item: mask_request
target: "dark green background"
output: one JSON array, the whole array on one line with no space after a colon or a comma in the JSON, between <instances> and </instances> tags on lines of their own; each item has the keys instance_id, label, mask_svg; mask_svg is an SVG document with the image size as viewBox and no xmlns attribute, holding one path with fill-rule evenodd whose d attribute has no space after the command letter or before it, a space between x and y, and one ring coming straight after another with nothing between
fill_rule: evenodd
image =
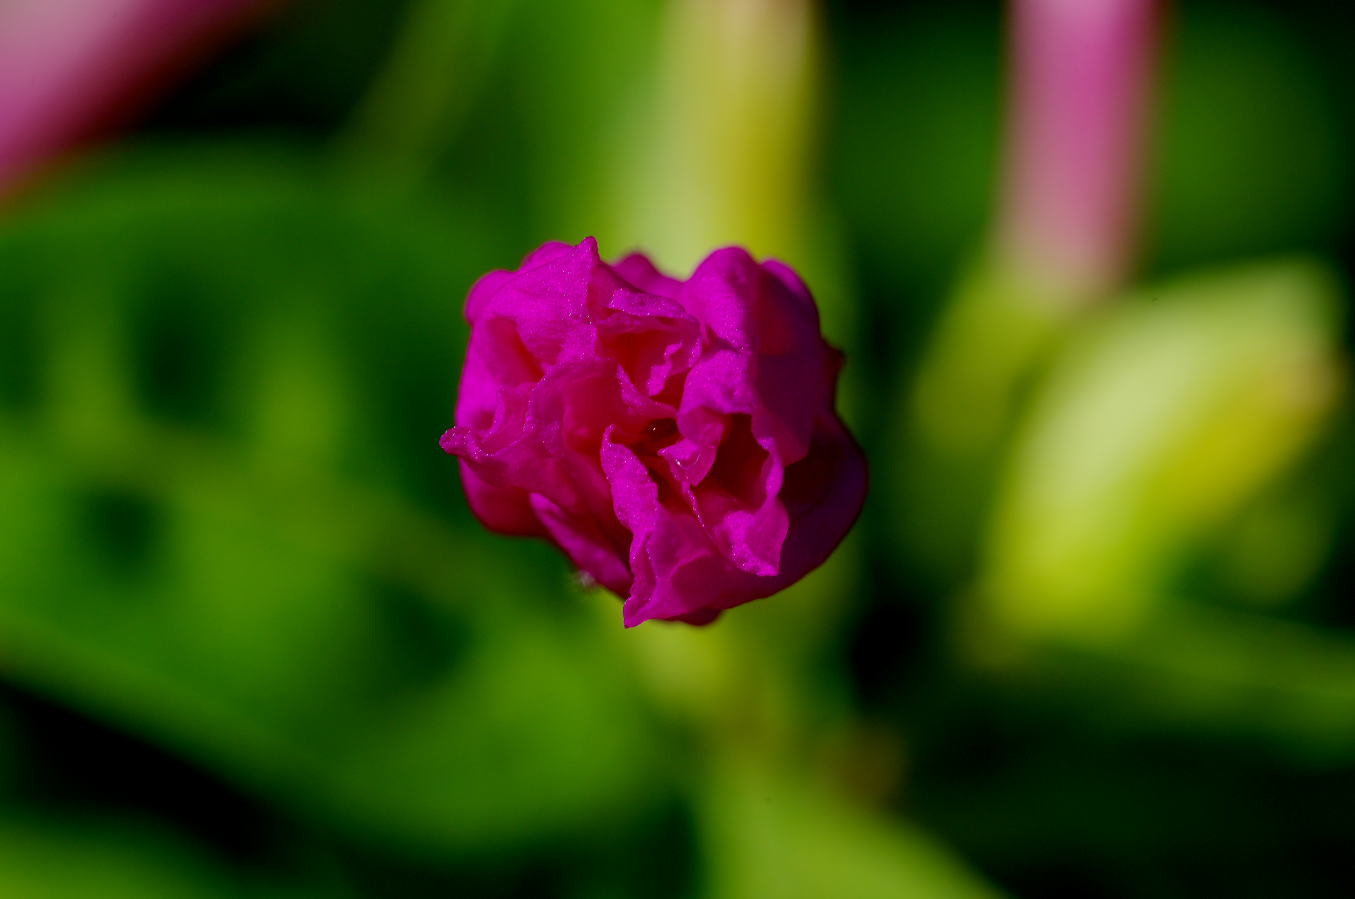
<instances>
[{"instance_id":1,"label":"dark green background","mask_svg":"<svg viewBox=\"0 0 1355 899\"><path fill-rule=\"evenodd\" d=\"M440 453L466 337L459 306L472 279L547 240L613 235L612 256L648 239L612 229L606 129L652 78L664 15L659 3L425 4L299 0L201 65L132 126L31 191L0 220L0 896L100 896L1344 896L1355 886L1355 473L1351 405L1340 389L1299 449L1231 503L1226 520L1140 552L1152 623L1112 638L972 632L990 494L958 518L946 493L911 491L909 429L901 409L943 311L974 264L994 195L1003 92L1002 9L997 3L828 4L820 21L824 61L809 188L824 214L801 228L823 255L808 261L830 335L850 359L843 405L872 462L873 491L861 523L832 563L786 595L734 611L710 629L623 628L615 599L581 589L551 548L486 534L465 510L453 461ZM1352 18L1338 4L1188 1L1168 15L1154 124L1140 292L1114 302L1164 320L1198 303L1199 346L1246 322L1249 285L1296 254L1316 268L1325 310L1345 307L1352 235ZM1351 343L1339 313L1294 326L1339 361ZM1258 541L1279 572L1274 591L1228 567ZM403 40L427 45L383 99L369 94ZM1080 352L1084 323L1074 321L1042 366ZM951 519L937 552L909 536ZM1157 289L1191 272L1224 280Z\"/></svg>"}]
</instances>

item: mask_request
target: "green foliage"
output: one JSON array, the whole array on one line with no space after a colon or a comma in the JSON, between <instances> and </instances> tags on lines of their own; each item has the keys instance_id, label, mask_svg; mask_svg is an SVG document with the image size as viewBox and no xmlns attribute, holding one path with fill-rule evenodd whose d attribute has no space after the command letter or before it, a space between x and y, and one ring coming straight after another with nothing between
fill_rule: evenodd
<instances>
[{"instance_id":1,"label":"green foliage","mask_svg":"<svg viewBox=\"0 0 1355 899\"><path fill-rule=\"evenodd\" d=\"M316 894L309 889L245 878L220 866L180 840L136 822L115 821L14 818L0 818L0 890L4 895L34 899L68 899L86 896L132 899L154 896L169 899L209 899L245 895L282 899Z\"/></svg>"},{"instance_id":2,"label":"green foliage","mask_svg":"<svg viewBox=\"0 0 1355 899\"><path fill-rule=\"evenodd\" d=\"M1355 778L1355 661L1348 552L1355 523L1343 277L1330 258L1347 220L1351 115L1339 102L1331 11L1183 1L1166 54L1150 185L1149 285L1080 308L1057 304L980 248L1003 126L1000 7L975 1L901 8L810 3L787 45L737 31L736 3L324 4L299 0L170 99L141 130L57 175L0 218L0 896L428 896L976 897L998 895L1340 895ZM713 241L747 241L808 271L830 336L849 356L842 401L871 457L873 494L857 531L822 569L780 596L739 609L710 628L622 627L615 597L579 587L549 547L487 534L471 517L437 437L451 420L468 284L542 241L592 234L610 255L643 245L680 261ZM721 40L739 51L706 66Z\"/></svg>"},{"instance_id":3,"label":"green foliage","mask_svg":"<svg viewBox=\"0 0 1355 899\"><path fill-rule=\"evenodd\" d=\"M1119 634L1141 622L1151 602L1169 592L1171 570L1200 539L1230 519L1291 468L1333 410L1341 371L1333 344L1336 303L1331 277L1309 264L1280 263L1198 275L1144 293L1108 310L1072 340L1046 377L1015 440L995 501L994 520L981 579L992 603L986 611L1020 630L1099 636Z\"/></svg>"},{"instance_id":4,"label":"green foliage","mask_svg":"<svg viewBox=\"0 0 1355 899\"><path fill-rule=\"evenodd\" d=\"M95 178L74 201L55 201L32 219L14 219L0 236L0 268L23 279L35 330L25 336L40 373L26 408L9 407L0 445L3 517L0 622L16 649L6 655L6 671L40 692L151 735L238 783L326 823L419 851L468 850L556 833L615 812L658 768L636 696L613 655L583 651L597 631L569 622L561 565L534 572L510 561L517 550L471 526L435 442L449 412L460 333L457 298L486 251L463 227L412 208L392 222L293 165L244 162L212 168L128 164ZM95 265L46 266L44 260L80 258L85 245L104 248Z\"/></svg>"}]
</instances>

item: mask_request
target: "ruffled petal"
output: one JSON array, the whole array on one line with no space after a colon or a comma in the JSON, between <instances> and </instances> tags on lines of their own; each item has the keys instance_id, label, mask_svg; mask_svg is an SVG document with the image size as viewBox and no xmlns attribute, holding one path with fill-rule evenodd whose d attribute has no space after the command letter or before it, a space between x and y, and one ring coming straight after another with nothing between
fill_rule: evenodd
<instances>
[{"instance_id":1,"label":"ruffled petal","mask_svg":"<svg viewBox=\"0 0 1355 899\"><path fill-rule=\"evenodd\" d=\"M623 609L624 624L629 627L654 618L706 623L725 609L781 591L821 565L846 535L860 513L866 495L867 471L864 455L836 416L830 413L818 421L807 457L786 469L780 497L791 525L782 547L779 572L766 577L740 570L720 553L694 519L676 513L658 514L643 546L647 577L643 584L638 574ZM632 548L632 566L635 570L636 552Z\"/></svg>"},{"instance_id":2,"label":"ruffled petal","mask_svg":"<svg viewBox=\"0 0 1355 899\"><path fill-rule=\"evenodd\" d=\"M589 290L595 272L601 265L595 241L590 238L573 247L563 244L547 244L529 256L521 269L504 278L483 279L468 299L466 313L474 332L487 319L505 319L513 323L515 337L542 369L560 362L596 357L595 337L588 306Z\"/></svg>"},{"instance_id":3,"label":"ruffled petal","mask_svg":"<svg viewBox=\"0 0 1355 899\"><path fill-rule=\"evenodd\" d=\"M823 408L831 408L839 362L838 356L822 339L817 311L803 283L783 265L773 261L761 266L741 248L729 248L713 252L696 270L680 294L683 304L711 330L717 348L708 356L718 358L719 379L711 385L708 378L697 378L703 395L684 399L684 408L697 403L752 414L754 434L767 442L784 465L802 459L808 449L815 418ZM738 385L738 390L727 395L720 392L729 384Z\"/></svg>"},{"instance_id":4,"label":"ruffled petal","mask_svg":"<svg viewBox=\"0 0 1355 899\"><path fill-rule=\"evenodd\" d=\"M634 252L624 257L612 266L620 276L637 289L653 295L673 299L677 298L682 282L661 272L644 253Z\"/></svg>"},{"instance_id":5,"label":"ruffled petal","mask_svg":"<svg viewBox=\"0 0 1355 899\"><path fill-rule=\"evenodd\" d=\"M529 255L517 272L490 272L471 289L465 309L471 332L453 427L442 438L443 449L459 457L470 508L488 527L504 533L544 535L561 548L581 571L625 598L622 617L628 627L653 618L708 624L725 608L769 595L797 580L824 560L855 521L865 494L865 460L832 408L841 357L822 340L814 299L793 271L776 261L759 264L738 247L713 252L685 283L669 278L638 253L607 266L590 237L576 246L548 244Z\"/></svg>"},{"instance_id":6,"label":"ruffled petal","mask_svg":"<svg viewBox=\"0 0 1355 899\"><path fill-rule=\"evenodd\" d=\"M697 516L710 533L721 554L738 570L761 576L773 576L781 570L782 547L787 535L790 520L778 495L782 486L784 469L779 460L758 443L752 434L748 415L731 416L728 432L719 448L715 462L708 474L692 490Z\"/></svg>"},{"instance_id":7,"label":"ruffled petal","mask_svg":"<svg viewBox=\"0 0 1355 899\"><path fill-rule=\"evenodd\" d=\"M618 286L611 290L595 317L601 348L609 357L618 361L636 388L651 396L660 394L672 378L689 370L699 357L701 350L701 327L676 301Z\"/></svg>"},{"instance_id":8,"label":"ruffled petal","mask_svg":"<svg viewBox=\"0 0 1355 899\"><path fill-rule=\"evenodd\" d=\"M530 508L549 536L566 554L575 565L598 583L620 596L629 590L632 581L628 555L629 535L615 526L614 522L601 521L592 517L568 513L542 495L534 494L530 496Z\"/></svg>"},{"instance_id":9,"label":"ruffled petal","mask_svg":"<svg viewBox=\"0 0 1355 899\"><path fill-rule=\"evenodd\" d=\"M489 529L508 535L523 536L545 536L547 532L531 507L529 494L520 488L510 487L497 487L482 480L464 460L460 467L462 481L468 503L476 517Z\"/></svg>"}]
</instances>

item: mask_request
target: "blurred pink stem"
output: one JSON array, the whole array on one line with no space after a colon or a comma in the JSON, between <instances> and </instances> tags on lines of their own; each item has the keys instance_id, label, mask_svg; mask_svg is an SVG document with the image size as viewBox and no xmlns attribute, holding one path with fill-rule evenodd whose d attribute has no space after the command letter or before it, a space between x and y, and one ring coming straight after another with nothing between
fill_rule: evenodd
<instances>
[{"instance_id":1,"label":"blurred pink stem","mask_svg":"<svg viewBox=\"0 0 1355 899\"><path fill-rule=\"evenodd\" d=\"M997 233L998 251L1012 263L1065 296L1092 296L1117 287L1127 275L1136 248L1146 124L1159 20L1157 0L1014 0L1012 7L1012 87L1002 203Z\"/></svg>"},{"instance_id":2,"label":"blurred pink stem","mask_svg":"<svg viewBox=\"0 0 1355 899\"><path fill-rule=\"evenodd\" d=\"M10 194L28 177L59 153L125 114L126 106L158 79L201 54L206 45L265 4L259 0L3 0L0 4L0 198Z\"/></svg>"}]
</instances>

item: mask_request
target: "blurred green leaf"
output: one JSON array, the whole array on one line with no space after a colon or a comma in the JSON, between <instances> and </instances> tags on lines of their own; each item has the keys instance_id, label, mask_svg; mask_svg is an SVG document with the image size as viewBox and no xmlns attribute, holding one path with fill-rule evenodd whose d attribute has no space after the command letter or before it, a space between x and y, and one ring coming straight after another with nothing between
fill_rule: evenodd
<instances>
[{"instance_id":1,"label":"blurred green leaf","mask_svg":"<svg viewBox=\"0 0 1355 899\"><path fill-rule=\"evenodd\" d=\"M104 899L217 899L221 897L348 897L347 888L327 879L319 882L273 881L239 872L207 857L180 840L137 821L5 814L0 817L0 895L22 899L75 899L82 896Z\"/></svg>"},{"instance_id":2,"label":"blurred green leaf","mask_svg":"<svg viewBox=\"0 0 1355 899\"><path fill-rule=\"evenodd\" d=\"M38 374L29 403L0 406L0 627L8 647L0 662L7 676L149 738L314 819L404 851L434 852L521 843L640 806L634 793L659 766L623 656L606 650L595 626L563 623L553 608L579 599L565 587L564 565L544 548L485 535L464 510L454 466L438 449L464 344L460 305L471 278L498 261L484 229L413 204L390 207L337 189L299 164L243 152L184 165L153 156L125 161L76 185L65 196L0 228L0 279L23 283Z\"/></svg>"},{"instance_id":3,"label":"blurred green leaf","mask_svg":"<svg viewBox=\"0 0 1355 899\"><path fill-rule=\"evenodd\" d=\"M1099 695L1088 700L1113 708L1122 725L1221 734L1236 740L1241 735L1305 766L1347 766L1355 753L1355 642L1341 633L1237 610L1188 608L1168 609L1122 645L1101 648L1093 658L1064 648L1045 663L1065 667L1063 673L1097 685Z\"/></svg>"},{"instance_id":4,"label":"blurred green leaf","mask_svg":"<svg viewBox=\"0 0 1355 899\"><path fill-rule=\"evenodd\" d=\"M950 899L998 897L999 893L918 828L856 807L823 791L817 784L765 768L761 761L743 757L708 775L703 785L704 838L709 865L706 896L716 899L764 896L791 899L849 895L858 899Z\"/></svg>"},{"instance_id":5,"label":"blurred green leaf","mask_svg":"<svg viewBox=\"0 0 1355 899\"><path fill-rule=\"evenodd\" d=\"M406 188L419 186L448 144L457 136L463 119L488 78L514 10L514 3L449 3L444 0L414 0L405 11L391 54L358 108L340 147L352 178L380 178Z\"/></svg>"},{"instance_id":6,"label":"blurred green leaf","mask_svg":"<svg viewBox=\"0 0 1355 899\"><path fill-rule=\"evenodd\" d=\"M1207 538L1290 470L1320 431L1333 408L1342 371L1336 355L1337 299L1331 276L1313 263L1253 264L1194 276L1143 292L1128 303L1106 311L1101 320L1076 338L1052 370L1019 434L997 498L980 587L989 613L1022 634L1096 639L1124 634L1149 614L1188 548Z\"/></svg>"},{"instance_id":7,"label":"blurred green leaf","mask_svg":"<svg viewBox=\"0 0 1355 899\"><path fill-rule=\"evenodd\" d=\"M915 565L941 584L964 578L970 570L1004 453L1013 429L1022 414L1030 390L1058 343L1087 311L1041 294L1031 280L1000 260L983 257L965 272L934 328L915 372L896 394L893 439L895 464L887 471L892 517L900 549L897 560Z\"/></svg>"}]
</instances>

